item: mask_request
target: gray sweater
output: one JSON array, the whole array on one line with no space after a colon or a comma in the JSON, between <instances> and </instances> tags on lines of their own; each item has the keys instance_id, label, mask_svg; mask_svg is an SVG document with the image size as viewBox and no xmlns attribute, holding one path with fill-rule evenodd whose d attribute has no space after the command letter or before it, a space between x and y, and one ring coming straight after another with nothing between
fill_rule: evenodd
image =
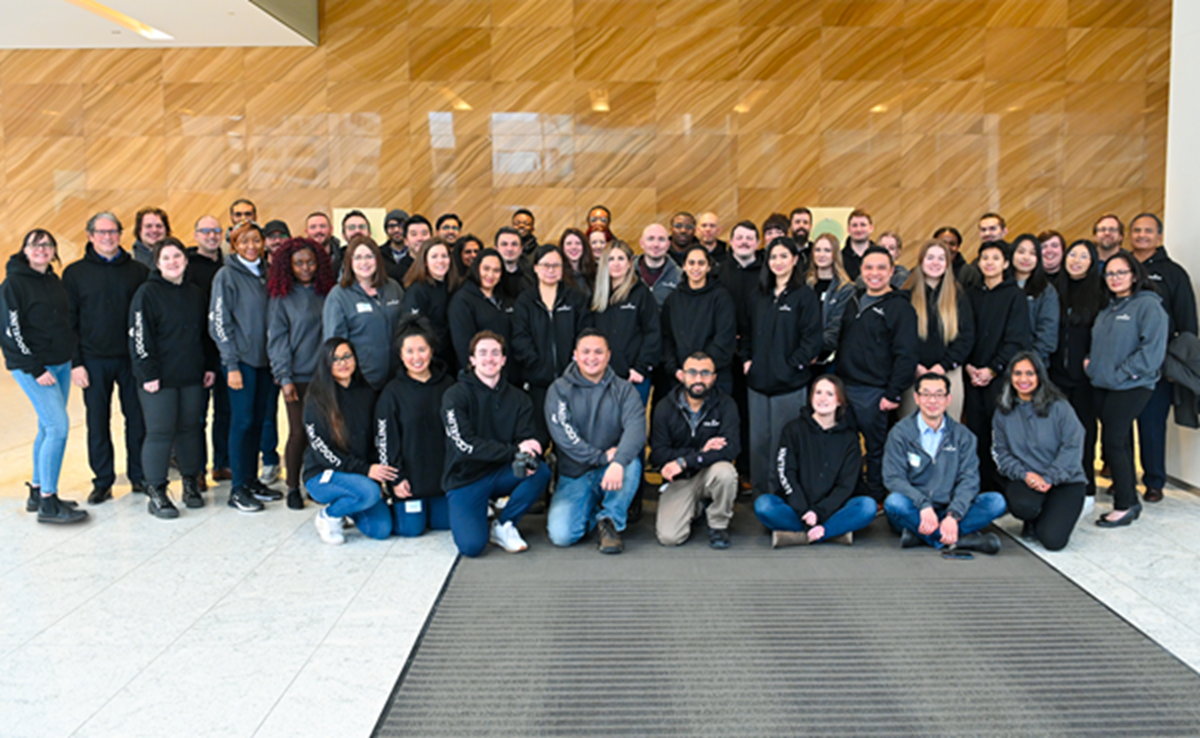
<instances>
[{"instance_id":1,"label":"gray sweater","mask_svg":"<svg viewBox=\"0 0 1200 738\"><path fill-rule=\"evenodd\" d=\"M222 366L228 371L239 370L239 362L258 369L269 366L267 348L268 295L266 289L266 263L260 260L263 276L255 275L237 256L226 260L214 278L209 304L209 334L216 344L220 354Z\"/></svg>"},{"instance_id":2,"label":"gray sweater","mask_svg":"<svg viewBox=\"0 0 1200 738\"><path fill-rule=\"evenodd\" d=\"M1048 365L1050 355L1057 349L1060 318L1060 310L1058 292L1052 285L1048 285L1036 298L1027 297L1030 313L1030 324L1032 331L1032 350Z\"/></svg>"},{"instance_id":3,"label":"gray sweater","mask_svg":"<svg viewBox=\"0 0 1200 738\"><path fill-rule=\"evenodd\" d=\"M544 409L550 434L558 451L559 472L565 477L577 477L607 464L606 453L609 448L618 448L612 461L625 467L640 457L646 444L645 409L638 394L630 383L617 377L610 366L598 383L593 383L583 377L576 363L572 362L548 390Z\"/></svg>"},{"instance_id":4,"label":"gray sweater","mask_svg":"<svg viewBox=\"0 0 1200 738\"><path fill-rule=\"evenodd\" d=\"M1168 317L1159 295L1151 290L1143 290L1125 298L1116 300L1098 314L1092 329L1092 344L1085 371L1094 387L1109 390L1125 390L1139 388L1153 389L1157 382L1166 356Z\"/></svg>"},{"instance_id":5,"label":"gray sweater","mask_svg":"<svg viewBox=\"0 0 1200 738\"><path fill-rule=\"evenodd\" d=\"M1023 481L1027 472L1037 473L1053 486L1071 483L1087 483L1082 463L1085 430L1067 400L1061 400L1051 403L1048 417L1038 417L1031 402L1018 402L1011 412L1004 414L998 408L992 420L993 437L992 455L1001 474L1006 478Z\"/></svg>"},{"instance_id":6,"label":"gray sweater","mask_svg":"<svg viewBox=\"0 0 1200 738\"><path fill-rule=\"evenodd\" d=\"M403 288L389 278L374 297L369 296L356 281L348 287L335 286L326 299L323 311L323 341L335 337L345 338L353 344L357 355L359 368L372 387L378 391L386 384L398 359L393 346L394 333L400 318Z\"/></svg>"},{"instance_id":7,"label":"gray sweater","mask_svg":"<svg viewBox=\"0 0 1200 738\"><path fill-rule=\"evenodd\" d=\"M944 415L945 431L935 459L930 457L921 446L917 412L899 421L888 434L883 457L883 479L885 488L890 492L905 494L919 510L934 506L944 506L947 512L962 520L979 492L980 479L976 437L966 427Z\"/></svg>"},{"instance_id":8,"label":"gray sweater","mask_svg":"<svg viewBox=\"0 0 1200 738\"><path fill-rule=\"evenodd\" d=\"M318 295L313 287L296 284L287 295L269 301L268 350L273 377L281 385L310 382L315 372L323 336L323 306L326 298Z\"/></svg>"}]
</instances>

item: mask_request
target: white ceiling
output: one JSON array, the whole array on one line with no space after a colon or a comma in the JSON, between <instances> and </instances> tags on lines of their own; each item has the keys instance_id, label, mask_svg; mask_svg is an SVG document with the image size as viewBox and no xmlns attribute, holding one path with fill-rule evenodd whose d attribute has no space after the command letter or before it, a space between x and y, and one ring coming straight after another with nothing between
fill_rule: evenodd
<instances>
[{"instance_id":1,"label":"white ceiling","mask_svg":"<svg viewBox=\"0 0 1200 738\"><path fill-rule=\"evenodd\" d=\"M153 41L64 0L0 0L0 48L15 49L42 48L150 48L240 46L306 46L311 44L298 33L247 0L99 0L104 5L174 37L174 41Z\"/></svg>"}]
</instances>

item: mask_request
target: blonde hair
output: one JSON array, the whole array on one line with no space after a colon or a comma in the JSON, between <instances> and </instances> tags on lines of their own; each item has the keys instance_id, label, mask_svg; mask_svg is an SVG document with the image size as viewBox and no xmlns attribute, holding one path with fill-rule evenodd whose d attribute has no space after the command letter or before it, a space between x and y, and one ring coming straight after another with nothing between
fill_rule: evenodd
<instances>
[{"instance_id":1,"label":"blonde hair","mask_svg":"<svg viewBox=\"0 0 1200 738\"><path fill-rule=\"evenodd\" d=\"M631 247L625 242L621 240L614 240L602 251L596 271L596 284L592 302L592 309L597 312L603 312L613 304L623 301L629 294L638 278L635 266L635 256ZM625 254L629 262L629 267L621 283L614 287L611 283L611 277L608 265L609 258L613 251L620 251Z\"/></svg>"},{"instance_id":2,"label":"blonde hair","mask_svg":"<svg viewBox=\"0 0 1200 738\"><path fill-rule=\"evenodd\" d=\"M911 291L911 302L917 317L917 330L919 338L923 340L928 338L928 318L930 310L927 300L926 279L922 268L924 259L930 249L937 248L942 250L946 259L946 271L941 280L936 312L942 331L943 341L948 344L958 337L958 322L957 285L952 269L952 255L948 246L940 240L928 240L921 246L917 262L903 288Z\"/></svg>"},{"instance_id":3,"label":"blonde hair","mask_svg":"<svg viewBox=\"0 0 1200 738\"><path fill-rule=\"evenodd\" d=\"M837 286L851 282L843 265L841 254L841 245L833 234L826 232L818 236L814 241L810 254L809 267L806 277L807 282L811 287L819 278L818 269L815 259L815 253L816 245L822 241L827 241L830 245L832 252L832 261L831 266Z\"/></svg>"}]
</instances>

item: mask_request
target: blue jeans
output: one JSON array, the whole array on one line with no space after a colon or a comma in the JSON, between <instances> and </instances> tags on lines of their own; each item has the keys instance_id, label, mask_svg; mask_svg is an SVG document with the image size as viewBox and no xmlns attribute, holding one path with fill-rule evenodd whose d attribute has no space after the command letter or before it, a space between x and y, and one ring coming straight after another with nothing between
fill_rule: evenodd
<instances>
[{"instance_id":1,"label":"blue jeans","mask_svg":"<svg viewBox=\"0 0 1200 738\"><path fill-rule=\"evenodd\" d=\"M884 503L885 512L892 525L898 529L906 529L918 534L927 544L936 548L943 548L940 539L940 530L935 530L929 537L918 533L920 522L920 511L909 497L899 493L890 493ZM974 499L967 513L959 523L959 532L960 536L979 531L988 526L992 521L1005 513L1007 508L1005 498L999 492L981 492ZM946 506L935 505L934 510L940 520L945 516Z\"/></svg>"},{"instance_id":2,"label":"blue jeans","mask_svg":"<svg viewBox=\"0 0 1200 738\"><path fill-rule=\"evenodd\" d=\"M447 499L443 494L435 497L420 499L395 500L392 505L393 529L396 535L403 537L416 537L422 535L427 529L438 530L450 530L449 507Z\"/></svg>"},{"instance_id":3,"label":"blue jeans","mask_svg":"<svg viewBox=\"0 0 1200 738\"><path fill-rule=\"evenodd\" d=\"M488 545L489 531L487 516L487 504L489 500L507 496L510 500L497 517L499 523L512 522L515 527L531 505L542 496L550 480L550 470L546 464L539 462L538 467L533 475L520 478L513 474L511 464L505 463L488 475L465 486L447 491L446 496L449 509L449 523L456 546L463 556L478 557Z\"/></svg>"},{"instance_id":4,"label":"blue jeans","mask_svg":"<svg viewBox=\"0 0 1200 738\"><path fill-rule=\"evenodd\" d=\"M324 512L328 517L351 517L359 531L368 537L381 540L389 537L392 532L392 517L387 504L383 499L379 483L363 475L335 471L330 473L328 481L323 482L324 472L306 481L305 486L312 498L318 502L327 505Z\"/></svg>"},{"instance_id":5,"label":"blue jeans","mask_svg":"<svg viewBox=\"0 0 1200 738\"><path fill-rule=\"evenodd\" d=\"M642 401L643 407L644 407L648 404L652 383L651 379L648 376L643 378L643 381L639 383L635 383L631 382L631 384L638 394Z\"/></svg>"},{"instance_id":6,"label":"blue jeans","mask_svg":"<svg viewBox=\"0 0 1200 738\"><path fill-rule=\"evenodd\" d=\"M818 521L826 529L822 540L827 540L851 532L860 530L870 524L876 516L877 505L872 498L865 496L856 496L851 498L836 512L825 521ZM783 531L800 532L806 529L798 513L782 497L772 494L760 495L754 502L754 513L761 523L772 531Z\"/></svg>"},{"instance_id":7,"label":"blue jeans","mask_svg":"<svg viewBox=\"0 0 1200 738\"><path fill-rule=\"evenodd\" d=\"M277 390L268 367L257 368L241 363L239 367L243 382L242 390L228 389L231 416L230 421L229 447L231 466L231 490L256 477L259 448L270 392Z\"/></svg>"},{"instance_id":8,"label":"blue jeans","mask_svg":"<svg viewBox=\"0 0 1200 738\"><path fill-rule=\"evenodd\" d=\"M43 495L56 494L69 430L67 403L71 382L71 362L66 362L58 365L45 367L56 379L56 384L48 387L38 384L35 377L25 371L17 370L12 372L15 380L28 397L38 418L38 431L33 444L33 472L31 481L34 486L40 487Z\"/></svg>"},{"instance_id":9,"label":"blue jeans","mask_svg":"<svg viewBox=\"0 0 1200 738\"><path fill-rule=\"evenodd\" d=\"M1168 417L1173 401L1173 385L1165 377L1161 377L1154 389L1147 403L1137 418L1138 440L1141 462L1143 469L1143 484L1147 487L1164 488L1166 481L1165 455L1166 449L1166 434Z\"/></svg>"},{"instance_id":10,"label":"blue jeans","mask_svg":"<svg viewBox=\"0 0 1200 738\"><path fill-rule=\"evenodd\" d=\"M604 465L575 478L561 476L558 486L552 498L547 521L547 530L551 542L559 546L569 546L581 539L585 534L595 527L599 518L607 518L612 521L617 531L623 531L626 526L628 509L641 483L641 461L635 458L624 470L623 486L618 490L606 491L601 489L601 481L608 466Z\"/></svg>"}]
</instances>

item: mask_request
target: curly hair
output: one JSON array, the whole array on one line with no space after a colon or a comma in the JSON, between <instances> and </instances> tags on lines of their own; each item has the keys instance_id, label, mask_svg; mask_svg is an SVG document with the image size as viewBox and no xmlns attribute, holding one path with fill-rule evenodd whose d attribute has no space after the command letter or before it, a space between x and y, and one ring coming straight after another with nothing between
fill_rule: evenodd
<instances>
[{"instance_id":1,"label":"curly hair","mask_svg":"<svg viewBox=\"0 0 1200 738\"><path fill-rule=\"evenodd\" d=\"M295 253L306 249L312 252L318 266L314 279L314 288L318 296L326 296L336 283L330 258L325 249L311 239L300 237L288 239L278 247L271 259L268 270L268 293L271 298L279 298L288 295L294 286L294 277L292 267L292 258Z\"/></svg>"}]
</instances>

